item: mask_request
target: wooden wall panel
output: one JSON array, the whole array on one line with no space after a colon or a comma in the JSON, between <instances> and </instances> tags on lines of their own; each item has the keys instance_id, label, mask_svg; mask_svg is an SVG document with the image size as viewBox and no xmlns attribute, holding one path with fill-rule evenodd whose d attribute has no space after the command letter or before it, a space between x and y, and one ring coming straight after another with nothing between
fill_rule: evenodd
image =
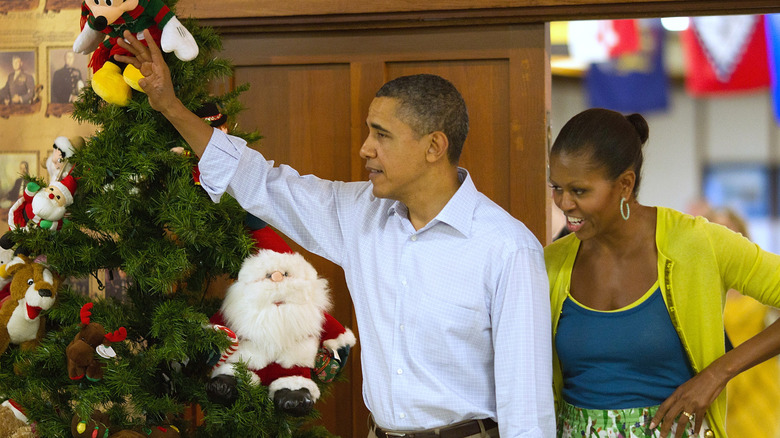
<instances>
[{"instance_id":1,"label":"wooden wall panel","mask_svg":"<svg viewBox=\"0 0 780 438\"><path fill-rule=\"evenodd\" d=\"M351 160L350 140L351 136L349 121L350 109L350 70L348 64L315 64L311 65L295 65L239 67L234 71L236 84L249 83L251 88L240 98L247 110L237 117L240 126L259 130L264 137L257 148L279 163L289 164L302 174L313 174L326 179L351 180L349 169L343 165Z\"/></svg>"},{"instance_id":2,"label":"wooden wall panel","mask_svg":"<svg viewBox=\"0 0 780 438\"><path fill-rule=\"evenodd\" d=\"M236 83L250 83L251 87L242 97L242 102L248 109L237 117L239 125L248 129L258 129L264 137L259 144L252 145L269 159L292 166L302 174L313 174L322 178L347 181L351 179L349 163L352 152L350 146L350 70L348 64L313 64L309 65L267 65L236 67L234 78ZM351 371L359 361L359 349L354 349L348 370L350 383L333 385L331 393L318 402L317 409L321 412L330 431L344 437L352 436L353 404L363 407L361 399L354 400L352 382L361 382L359 371L355 380ZM358 333L342 268L302 250L298 245L291 243L293 249L302 253L315 267L320 275L329 280L334 304L332 313L338 320Z\"/></svg>"},{"instance_id":3,"label":"wooden wall panel","mask_svg":"<svg viewBox=\"0 0 780 438\"><path fill-rule=\"evenodd\" d=\"M269 159L292 166L302 173L312 173L323 178L341 180L365 180L367 176L358 151L368 132L365 123L368 108L376 91L385 82L398 76L417 73L439 74L453 82L463 95L469 108L470 130L460 164L469 170L479 190L526 223L542 242L550 236L546 220L546 181L547 119L549 87L535 81L549 66L544 24L533 25L342 32L229 35L224 38L224 55L236 64L233 84L250 83L252 88L240 98L248 109L238 117L243 129L258 129L264 137L256 147ZM322 423L332 432L344 437L364 437L367 432L367 411L362 400L359 343L350 360L347 382L335 384L333 396L320 402L317 407L323 413ZM332 284L337 317L359 334L341 269L323 260L304 253Z\"/></svg>"}]
</instances>

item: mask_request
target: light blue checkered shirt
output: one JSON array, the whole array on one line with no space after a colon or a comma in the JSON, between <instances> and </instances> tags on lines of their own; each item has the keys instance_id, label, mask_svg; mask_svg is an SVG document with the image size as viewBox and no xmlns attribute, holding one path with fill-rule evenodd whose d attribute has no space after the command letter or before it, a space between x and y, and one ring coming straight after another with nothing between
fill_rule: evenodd
<instances>
[{"instance_id":1,"label":"light blue checkered shirt","mask_svg":"<svg viewBox=\"0 0 780 438\"><path fill-rule=\"evenodd\" d=\"M336 182L300 175L287 165L276 167L242 140L216 130L199 164L202 186L216 202L225 191L236 198L247 211L263 219L308 250L343 267L358 321L365 403L380 427L392 430L414 430L438 427L467 419L492 418L498 421L501 437L554 437L555 431L552 385L549 289L541 244L522 223L477 191L467 171L460 169L461 187L435 219L417 232L407 218L407 209L401 202L373 197L371 182Z\"/></svg>"}]
</instances>

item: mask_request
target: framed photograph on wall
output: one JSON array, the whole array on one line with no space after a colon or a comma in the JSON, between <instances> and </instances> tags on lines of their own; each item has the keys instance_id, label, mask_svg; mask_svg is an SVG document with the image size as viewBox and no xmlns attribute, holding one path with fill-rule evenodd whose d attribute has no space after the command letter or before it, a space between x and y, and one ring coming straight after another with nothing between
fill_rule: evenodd
<instances>
[{"instance_id":1,"label":"framed photograph on wall","mask_svg":"<svg viewBox=\"0 0 780 438\"><path fill-rule=\"evenodd\" d=\"M73 103L89 78L88 68L89 56L73 52L71 47L64 47L60 48L50 48L48 54L49 104L46 111L47 116L51 115L59 117L72 112L73 108Z\"/></svg>"},{"instance_id":2,"label":"framed photograph on wall","mask_svg":"<svg viewBox=\"0 0 780 438\"><path fill-rule=\"evenodd\" d=\"M39 84L36 66L36 50L26 50L20 49L11 51L0 51L0 117L7 117L11 115L35 113L40 109L40 94L43 87Z\"/></svg>"},{"instance_id":3,"label":"framed photograph on wall","mask_svg":"<svg viewBox=\"0 0 780 438\"><path fill-rule=\"evenodd\" d=\"M82 0L46 0L44 8L44 11L48 12L50 11L54 12L58 12L64 9L79 9L81 6Z\"/></svg>"},{"instance_id":4,"label":"framed photograph on wall","mask_svg":"<svg viewBox=\"0 0 780 438\"><path fill-rule=\"evenodd\" d=\"M40 0L0 0L0 13L6 13L12 11L22 11L33 10L37 8Z\"/></svg>"},{"instance_id":5,"label":"framed photograph on wall","mask_svg":"<svg viewBox=\"0 0 780 438\"><path fill-rule=\"evenodd\" d=\"M0 151L0 208L8 209L21 196L24 189L24 183L23 174L28 174L32 176L39 176L39 151L24 152L14 151Z\"/></svg>"}]
</instances>

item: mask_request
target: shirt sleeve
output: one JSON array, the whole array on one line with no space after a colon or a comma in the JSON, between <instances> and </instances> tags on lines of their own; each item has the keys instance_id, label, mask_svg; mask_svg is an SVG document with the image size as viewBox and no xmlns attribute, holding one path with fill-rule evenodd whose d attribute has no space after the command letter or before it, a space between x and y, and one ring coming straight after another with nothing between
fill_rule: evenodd
<instances>
[{"instance_id":1,"label":"shirt sleeve","mask_svg":"<svg viewBox=\"0 0 780 438\"><path fill-rule=\"evenodd\" d=\"M763 249L753 242L741 235L717 224L707 224L707 230L712 246L717 254L718 263L726 288L735 289L767 305L780 308L780 255L771 253Z\"/></svg>"},{"instance_id":2,"label":"shirt sleeve","mask_svg":"<svg viewBox=\"0 0 780 438\"><path fill-rule=\"evenodd\" d=\"M552 355L549 290L542 248L520 247L506 262L493 306L493 336L495 360L496 406L501 437L555 437L555 419L552 388Z\"/></svg>"},{"instance_id":3,"label":"shirt sleeve","mask_svg":"<svg viewBox=\"0 0 780 438\"><path fill-rule=\"evenodd\" d=\"M233 196L246 211L262 219L307 250L339 264L343 250L343 233L339 213L338 196L351 196L346 191L346 183L323 180L312 175L301 176L291 167L284 165L274 167L273 161L268 161L258 152L248 147L243 139L226 134L215 128L199 164L201 185L214 202L218 202L224 193Z\"/></svg>"}]
</instances>

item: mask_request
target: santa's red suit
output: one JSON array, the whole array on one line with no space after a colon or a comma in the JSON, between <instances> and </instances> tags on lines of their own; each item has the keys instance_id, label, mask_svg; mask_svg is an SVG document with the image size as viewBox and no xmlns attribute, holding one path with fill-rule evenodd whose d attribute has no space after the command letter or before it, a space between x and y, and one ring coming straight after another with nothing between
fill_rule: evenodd
<instances>
[{"instance_id":1,"label":"santa's red suit","mask_svg":"<svg viewBox=\"0 0 780 438\"><path fill-rule=\"evenodd\" d=\"M356 339L353 333L342 325L330 314L322 312L322 329L318 342L310 342L305 340L296 346L297 351L289 356L283 354L270 356L259 353L265 349L246 339L242 339L241 334L237 333L238 339L230 353L226 353L212 371L212 377L222 374L233 375L233 365L240 360L246 362L260 384L269 387L269 396L272 397L276 390L283 388L294 389L305 388L309 390L315 402L320 396L319 386L311 379L312 371L318 350L323 347L334 354L341 348L347 346L351 347L355 345ZM229 327L221 312L214 315L210 320L213 325Z\"/></svg>"},{"instance_id":2,"label":"santa's red suit","mask_svg":"<svg viewBox=\"0 0 780 438\"><path fill-rule=\"evenodd\" d=\"M48 220L52 223L50 229L53 231L61 229L63 224L63 217L42 217L34 210L33 203L33 198L40 190L33 192L26 187L21 198L18 199L9 210L8 222L10 229L25 228L30 221L37 225L43 220ZM73 202L73 194L76 190L77 183L75 179L72 175L68 175L60 181L56 181L50 184L50 187L56 187L64 198L64 206L70 206Z\"/></svg>"}]
</instances>

